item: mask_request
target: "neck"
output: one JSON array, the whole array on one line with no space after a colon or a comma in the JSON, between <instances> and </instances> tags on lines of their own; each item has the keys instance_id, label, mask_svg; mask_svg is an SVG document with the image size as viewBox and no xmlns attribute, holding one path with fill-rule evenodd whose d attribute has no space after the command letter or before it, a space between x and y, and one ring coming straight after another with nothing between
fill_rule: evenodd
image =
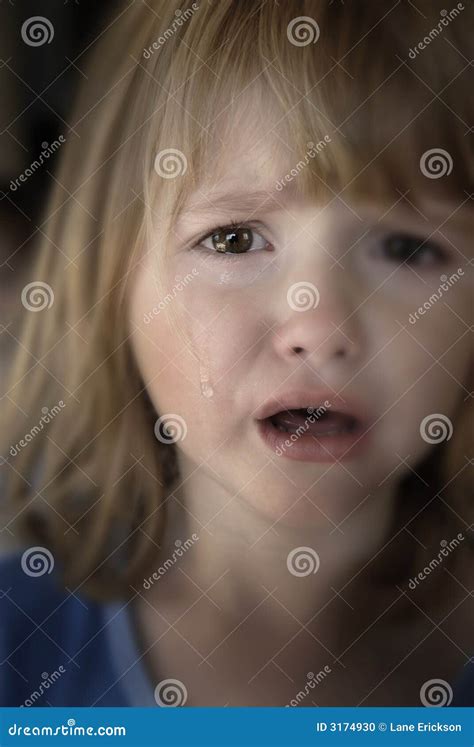
<instances>
[{"instance_id":1,"label":"neck","mask_svg":"<svg viewBox=\"0 0 474 747\"><path fill-rule=\"evenodd\" d=\"M238 496L232 496L210 475L183 462L179 482L167 500L167 523L160 554L162 564L170 557L174 561L166 584L160 583L162 588L166 586L175 596L183 586L183 577L189 579L215 602L223 610L226 620L240 622L244 610L256 609L266 599L275 598L279 601L271 606L271 623L273 628L290 615L303 622L316 616L323 606L338 596L345 600L345 589L353 589L367 564L374 558L384 545L393 506L393 486L369 496L337 528L320 514L320 523L301 527L290 527L261 515Z\"/></svg>"}]
</instances>

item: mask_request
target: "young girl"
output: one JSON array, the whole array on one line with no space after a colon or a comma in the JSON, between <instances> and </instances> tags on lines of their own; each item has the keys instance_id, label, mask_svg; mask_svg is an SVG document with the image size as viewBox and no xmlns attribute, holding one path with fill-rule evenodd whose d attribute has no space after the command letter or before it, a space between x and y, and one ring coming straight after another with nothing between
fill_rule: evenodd
<instances>
[{"instance_id":1,"label":"young girl","mask_svg":"<svg viewBox=\"0 0 474 747\"><path fill-rule=\"evenodd\" d=\"M66 137L34 276L18 300L25 322L6 388L2 452L4 457L5 535L23 540L21 549L4 560L0 577L0 701L2 705L372 706L468 705L473 614L472 577L472 280L473 179L470 43L472 7L445 8L442 2L340 4L336 2L200 1L184 9L174 0L123 3L96 44Z\"/></svg>"}]
</instances>

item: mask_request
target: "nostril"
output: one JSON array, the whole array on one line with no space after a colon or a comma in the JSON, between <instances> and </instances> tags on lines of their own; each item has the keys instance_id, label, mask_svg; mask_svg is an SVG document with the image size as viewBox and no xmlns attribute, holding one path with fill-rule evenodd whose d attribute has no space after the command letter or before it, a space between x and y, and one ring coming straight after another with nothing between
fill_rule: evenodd
<instances>
[{"instance_id":1,"label":"nostril","mask_svg":"<svg viewBox=\"0 0 474 747\"><path fill-rule=\"evenodd\" d=\"M338 358L342 358L346 356L346 352L347 352L344 347L343 347L336 349L334 352L334 357ZM296 354L300 354L300 353L304 352L304 347L300 346L292 346L292 352Z\"/></svg>"}]
</instances>

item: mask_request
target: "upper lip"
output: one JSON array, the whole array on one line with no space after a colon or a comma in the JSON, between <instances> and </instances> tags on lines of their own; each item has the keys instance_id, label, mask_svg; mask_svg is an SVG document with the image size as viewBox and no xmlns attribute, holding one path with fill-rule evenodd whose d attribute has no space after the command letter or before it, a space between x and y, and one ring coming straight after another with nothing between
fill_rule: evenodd
<instances>
[{"instance_id":1,"label":"upper lip","mask_svg":"<svg viewBox=\"0 0 474 747\"><path fill-rule=\"evenodd\" d=\"M308 389L306 390L301 389L288 391L274 396L263 403L256 411L256 420L262 420L284 410L308 408L309 407L320 407L327 401L330 406L326 406L328 411L335 411L346 414L355 418L360 421L367 421L367 410L360 404L340 395L336 395L332 392Z\"/></svg>"}]
</instances>

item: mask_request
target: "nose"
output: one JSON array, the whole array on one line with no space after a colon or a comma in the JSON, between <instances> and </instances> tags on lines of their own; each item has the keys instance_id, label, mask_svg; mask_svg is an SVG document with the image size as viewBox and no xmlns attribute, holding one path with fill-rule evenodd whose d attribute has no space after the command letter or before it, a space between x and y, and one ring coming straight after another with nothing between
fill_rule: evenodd
<instances>
[{"instance_id":1,"label":"nose","mask_svg":"<svg viewBox=\"0 0 474 747\"><path fill-rule=\"evenodd\" d=\"M344 286L344 282L334 271L334 277L319 278L318 284L308 281L299 281L289 285L281 306L283 322L273 328L274 350L280 358L289 361L303 360L319 371L335 364L349 363L354 364L361 351L361 332L356 312L356 300L352 291Z\"/></svg>"}]
</instances>

